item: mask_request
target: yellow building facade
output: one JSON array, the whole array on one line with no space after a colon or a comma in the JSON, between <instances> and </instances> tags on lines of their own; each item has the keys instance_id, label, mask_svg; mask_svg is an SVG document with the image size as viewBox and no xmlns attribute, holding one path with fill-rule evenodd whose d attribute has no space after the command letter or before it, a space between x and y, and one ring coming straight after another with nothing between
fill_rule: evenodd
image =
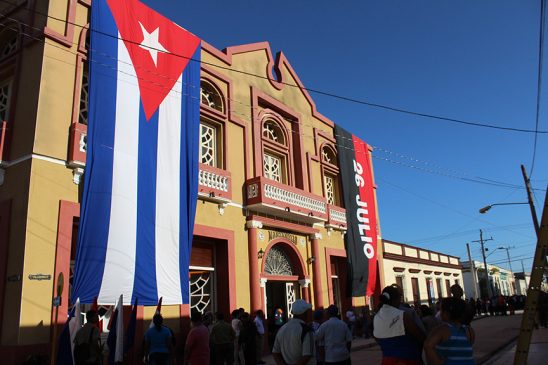
<instances>
[{"instance_id":1,"label":"yellow building facade","mask_svg":"<svg viewBox=\"0 0 548 365\"><path fill-rule=\"evenodd\" d=\"M263 308L268 318L278 306L288 313L294 300L303 297L319 309L333 303L344 309L367 305L369 298L349 298L346 294L347 263L343 240L346 227L346 212L343 206L333 122L318 112L316 106L283 53L273 55L267 42L231 47L221 51L202 41L201 104L201 137L199 190L190 273L191 305L165 306L162 312L175 332L184 335L190 310L228 312L240 307L252 312ZM16 5L0 4L0 11L6 20L0 27L0 276L0 356L8 363L18 363L31 353L48 354L68 312L71 275L77 245L80 193L84 182L87 121L87 47L90 0L12 1ZM139 308L140 332L155 308ZM382 258L382 244L378 238L377 257ZM379 285L382 281L382 262L379 258ZM61 301L58 308L53 305L54 297Z\"/></svg>"}]
</instances>

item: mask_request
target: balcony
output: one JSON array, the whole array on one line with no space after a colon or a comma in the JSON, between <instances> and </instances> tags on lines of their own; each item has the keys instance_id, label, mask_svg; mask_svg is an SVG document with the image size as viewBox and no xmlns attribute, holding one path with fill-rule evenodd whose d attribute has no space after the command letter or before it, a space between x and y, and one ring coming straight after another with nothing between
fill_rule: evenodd
<instances>
[{"instance_id":1,"label":"balcony","mask_svg":"<svg viewBox=\"0 0 548 365\"><path fill-rule=\"evenodd\" d=\"M198 185L198 194L200 198L222 204L231 201L232 197L232 188L231 175L228 171L200 163L199 166Z\"/></svg>"},{"instance_id":2,"label":"balcony","mask_svg":"<svg viewBox=\"0 0 548 365\"><path fill-rule=\"evenodd\" d=\"M325 222L328 220L328 215L326 199L322 197L291 186L286 185L263 177L257 177L246 181L247 203L247 208L263 213L270 214L289 219L309 224Z\"/></svg>"},{"instance_id":3,"label":"balcony","mask_svg":"<svg viewBox=\"0 0 548 365\"><path fill-rule=\"evenodd\" d=\"M332 229L345 231L347 228L346 210L341 207L333 205L328 205L328 220L325 225L327 229L331 228Z\"/></svg>"}]
</instances>

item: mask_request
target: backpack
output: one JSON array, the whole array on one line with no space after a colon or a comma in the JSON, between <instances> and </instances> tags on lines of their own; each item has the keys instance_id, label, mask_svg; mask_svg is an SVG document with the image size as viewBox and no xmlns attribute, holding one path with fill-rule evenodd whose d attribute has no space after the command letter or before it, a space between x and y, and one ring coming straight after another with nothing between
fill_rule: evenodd
<instances>
[{"instance_id":1,"label":"backpack","mask_svg":"<svg viewBox=\"0 0 548 365\"><path fill-rule=\"evenodd\" d=\"M74 361L75 365L81 365L86 364L89 359L91 355L91 350L90 348L92 344L92 337L95 330L95 328L92 328L90 332L90 333L88 341L74 346L73 354L74 356Z\"/></svg>"}]
</instances>

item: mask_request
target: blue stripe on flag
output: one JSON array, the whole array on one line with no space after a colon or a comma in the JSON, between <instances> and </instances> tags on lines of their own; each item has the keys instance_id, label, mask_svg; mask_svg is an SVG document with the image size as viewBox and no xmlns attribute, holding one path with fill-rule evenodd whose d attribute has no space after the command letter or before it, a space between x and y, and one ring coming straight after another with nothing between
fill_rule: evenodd
<instances>
[{"instance_id":1,"label":"blue stripe on flag","mask_svg":"<svg viewBox=\"0 0 548 365\"><path fill-rule=\"evenodd\" d=\"M71 299L73 303L79 297L82 303L91 303L98 295L100 289L104 267L108 237L112 187L112 170L115 120L118 41L118 30L105 0L95 0L92 9L92 22L96 31L92 31L90 37L90 71L89 104L87 147L87 157L80 227L78 241L78 247L75 270L74 288ZM101 168L93 170L96 164Z\"/></svg>"},{"instance_id":2,"label":"blue stripe on flag","mask_svg":"<svg viewBox=\"0 0 548 365\"><path fill-rule=\"evenodd\" d=\"M198 46L191 60L185 69L182 76L181 148L180 191L180 271L181 292L183 303L189 303L189 266L193 235L198 189L198 177L199 141L200 87L200 61L201 47Z\"/></svg>"},{"instance_id":3,"label":"blue stripe on flag","mask_svg":"<svg viewBox=\"0 0 548 365\"><path fill-rule=\"evenodd\" d=\"M139 135L138 181L137 222L137 233L136 252L135 273L132 300L134 304L136 297L145 305L155 305L158 301L158 296L156 280L155 237L156 209L156 180L158 137L158 111L152 116L150 120L146 121L145 113L141 101L140 106Z\"/></svg>"}]
</instances>

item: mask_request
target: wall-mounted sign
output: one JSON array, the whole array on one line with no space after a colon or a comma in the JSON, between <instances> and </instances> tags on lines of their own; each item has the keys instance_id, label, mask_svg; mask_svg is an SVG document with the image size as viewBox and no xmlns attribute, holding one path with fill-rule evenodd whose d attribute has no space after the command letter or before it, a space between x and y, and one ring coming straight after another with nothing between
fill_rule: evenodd
<instances>
[{"instance_id":1,"label":"wall-mounted sign","mask_svg":"<svg viewBox=\"0 0 548 365\"><path fill-rule=\"evenodd\" d=\"M29 274L28 278L30 279L28 280L36 280L40 281L47 280L51 280L51 275L47 274Z\"/></svg>"},{"instance_id":2,"label":"wall-mounted sign","mask_svg":"<svg viewBox=\"0 0 548 365\"><path fill-rule=\"evenodd\" d=\"M273 231L269 231L269 241L270 241L276 238L283 238L287 239L293 243L295 245L297 245L297 239L298 239L296 235L285 232Z\"/></svg>"}]
</instances>

